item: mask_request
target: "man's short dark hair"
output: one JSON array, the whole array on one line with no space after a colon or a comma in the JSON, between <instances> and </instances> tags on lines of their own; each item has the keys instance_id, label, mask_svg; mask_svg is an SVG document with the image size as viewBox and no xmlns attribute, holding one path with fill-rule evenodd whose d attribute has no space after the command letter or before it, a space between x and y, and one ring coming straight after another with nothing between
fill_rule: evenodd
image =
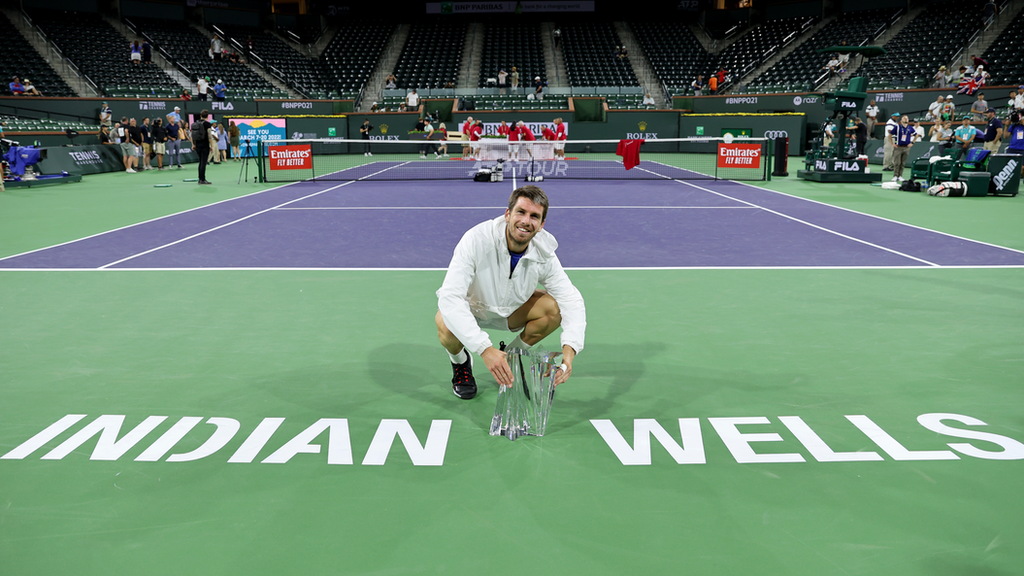
<instances>
[{"instance_id":1,"label":"man's short dark hair","mask_svg":"<svg viewBox=\"0 0 1024 576\"><path fill-rule=\"evenodd\" d=\"M200 113L200 118L202 119L206 119L209 115L209 111L204 109Z\"/></svg>"},{"instance_id":2,"label":"man's short dark hair","mask_svg":"<svg viewBox=\"0 0 1024 576\"><path fill-rule=\"evenodd\" d=\"M542 222L546 221L546 217L549 206L549 201L544 191L539 187L532 185L527 185L516 189L511 194L508 207L510 211L513 210L519 198L525 198L543 207L542 218Z\"/></svg>"}]
</instances>

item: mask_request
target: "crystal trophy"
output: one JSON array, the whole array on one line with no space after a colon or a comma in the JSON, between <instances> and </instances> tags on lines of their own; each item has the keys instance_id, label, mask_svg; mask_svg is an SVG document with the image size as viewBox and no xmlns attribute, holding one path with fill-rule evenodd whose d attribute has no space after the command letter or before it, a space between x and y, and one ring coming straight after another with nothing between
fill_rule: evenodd
<instances>
[{"instance_id":1,"label":"crystal trophy","mask_svg":"<svg viewBox=\"0 0 1024 576\"><path fill-rule=\"evenodd\" d=\"M506 351L506 358L514 376L514 384L509 387L500 387L489 433L494 436L504 436L511 440L527 435L538 436L544 435L547 422L555 391L554 381L560 364L561 353L532 349L528 350L513 348Z\"/></svg>"}]
</instances>

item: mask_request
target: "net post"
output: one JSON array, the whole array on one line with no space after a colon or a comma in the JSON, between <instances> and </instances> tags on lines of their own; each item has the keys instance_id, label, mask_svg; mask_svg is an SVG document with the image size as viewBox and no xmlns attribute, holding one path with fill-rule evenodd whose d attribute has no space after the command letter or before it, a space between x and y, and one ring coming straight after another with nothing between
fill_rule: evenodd
<instances>
[{"instance_id":1,"label":"net post","mask_svg":"<svg viewBox=\"0 0 1024 576\"><path fill-rule=\"evenodd\" d=\"M262 140L257 140L257 153L255 158L259 180L262 184L267 182L265 171L263 148L264 145Z\"/></svg>"},{"instance_id":2,"label":"net post","mask_svg":"<svg viewBox=\"0 0 1024 576\"><path fill-rule=\"evenodd\" d=\"M772 175L772 156L773 148L771 139L766 139L763 144L767 149L767 155L766 153L767 161L764 168L765 172L764 176L766 182L770 182Z\"/></svg>"}]
</instances>

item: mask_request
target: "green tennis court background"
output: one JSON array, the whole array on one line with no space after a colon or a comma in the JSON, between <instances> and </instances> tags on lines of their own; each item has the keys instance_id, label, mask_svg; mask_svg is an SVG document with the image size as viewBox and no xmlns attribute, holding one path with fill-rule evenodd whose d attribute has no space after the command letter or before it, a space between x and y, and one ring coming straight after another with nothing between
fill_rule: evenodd
<instances>
[{"instance_id":1,"label":"green tennis court background","mask_svg":"<svg viewBox=\"0 0 1024 576\"><path fill-rule=\"evenodd\" d=\"M967 442L996 453L998 445L932 433L915 421L923 413L953 413L980 419L988 426L950 424L1024 441L1021 334L1024 273L1019 269L709 270L570 271L588 303L588 340L571 381L558 389L547 437L510 441L486 435L496 393L486 375L478 399L460 402L449 392L450 371L431 324L442 272L223 271L0 272L0 454L6 453L67 414L87 414L79 424L22 460L0 460L0 555L4 574L214 573L455 573L520 570L536 573L867 574L1019 574L1024 561L1020 460L894 461L844 417L863 414L910 450L949 450L947 443ZM2 255L29 250L236 195L235 167L213 167L216 186L145 190L123 173L93 177L81 185L0 194ZM1023 249L1019 198L939 199L862 187L821 187L785 179L770 185L788 192L1014 248ZM699 418L707 463L679 465L652 439L650 466L623 466L589 420L609 419L632 446L634 420L654 419L679 442L679 418ZM135 462L135 458L182 417L237 419L240 432L215 455L192 462ZM60 460L40 459L85 424L104 414L125 416L121 436L151 415L169 418L116 461L90 460L95 438ZM442 466L416 466L397 437L383 466L361 464L382 420L407 420L422 444L433 421L452 421ZM354 464L329 465L327 433L311 442L323 446L319 454L298 454L282 465L261 461L322 418L347 419ZM741 426L743 433L777 433L782 441L751 443L758 453L799 453L806 462L739 465L708 419L760 417L769 423ZM876 451L884 461L818 463L780 420L797 415L836 451ZM226 461L265 417L285 419L251 464ZM205 442L214 427L203 422L171 451L186 452Z\"/></svg>"}]
</instances>

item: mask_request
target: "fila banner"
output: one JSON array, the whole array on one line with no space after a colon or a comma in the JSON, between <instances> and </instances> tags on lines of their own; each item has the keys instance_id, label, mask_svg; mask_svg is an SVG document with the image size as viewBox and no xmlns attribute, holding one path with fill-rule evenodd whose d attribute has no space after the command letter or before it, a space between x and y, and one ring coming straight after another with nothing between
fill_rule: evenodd
<instances>
[{"instance_id":1,"label":"fila banner","mask_svg":"<svg viewBox=\"0 0 1024 576\"><path fill-rule=\"evenodd\" d=\"M761 156L761 145L759 144L720 143L718 147L717 168L754 168L760 166Z\"/></svg>"},{"instance_id":2,"label":"fila banner","mask_svg":"<svg viewBox=\"0 0 1024 576\"><path fill-rule=\"evenodd\" d=\"M311 147L308 143L301 145L269 146L269 170L281 170L312 169L312 156Z\"/></svg>"}]
</instances>

